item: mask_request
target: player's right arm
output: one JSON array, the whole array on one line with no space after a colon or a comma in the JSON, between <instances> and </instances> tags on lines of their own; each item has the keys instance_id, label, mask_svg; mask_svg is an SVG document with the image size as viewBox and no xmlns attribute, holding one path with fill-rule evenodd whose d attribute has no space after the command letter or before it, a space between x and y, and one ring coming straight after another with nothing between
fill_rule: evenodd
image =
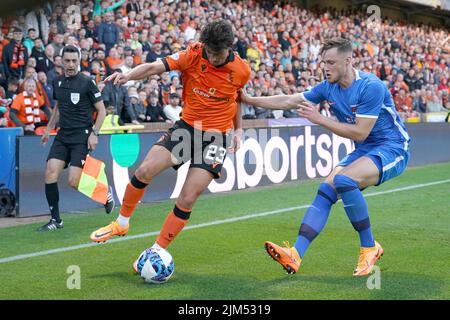
<instances>
[{"instance_id":1,"label":"player's right arm","mask_svg":"<svg viewBox=\"0 0 450 320\"><path fill-rule=\"evenodd\" d=\"M44 146L48 140L50 131L53 130L59 118L59 112L58 105L58 101L55 101L55 105L52 112L51 116L47 125L47 127L41 139L41 142Z\"/></svg>"},{"instance_id":2,"label":"player's right arm","mask_svg":"<svg viewBox=\"0 0 450 320\"><path fill-rule=\"evenodd\" d=\"M166 71L164 63L160 60L150 63L145 63L137 66L131 70L124 74L120 73L115 73L111 75L104 80L106 83L112 81L114 85L122 85L126 84L129 80L140 80L148 77L153 75L160 74Z\"/></svg>"},{"instance_id":3,"label":"player's right arm","mask_svg":"<svg viewBox=\"0 0 450 320\"><path fill-rule=\"evenodd\" d=\"M242 88L240 96L242 102L251 105L268 109L274 109L278 110L291 109L297 108L299 104L305 101L302 93L299 93L291 95L280 95L260 97L252 97L247 94Z\"/></svg>"}]
</instances>

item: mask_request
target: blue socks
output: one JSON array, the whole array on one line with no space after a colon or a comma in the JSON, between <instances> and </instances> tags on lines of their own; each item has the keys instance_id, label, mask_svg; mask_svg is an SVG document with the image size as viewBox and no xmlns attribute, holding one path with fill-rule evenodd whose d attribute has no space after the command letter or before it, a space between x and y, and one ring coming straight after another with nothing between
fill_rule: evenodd
<instances>
[{"instance_id":1,"label":"blue socks","mask_svg":"<svg viewBox=\"0 0 450 320\"><path fill-rule=\"evenodd\" d=\"M311 205L307 210L302 221L297 239L294 246L302 259L310 244L323 229L326 223L332 206L337 200L337 194L333 187L326 183L322 183L319 188L317 195Z\"/></svg>"},{"instance_id":2,"label":"blue socks","mask_svg":"<svg viewBox=\"0 0 450 320\"><path fill-rule=\"evenodd\" d=\"M343 175L337 174L333 180L337 193L340 194L343 202L346 213L355 230L359 233L361 247L372 247L375 245L370 223L367 204L359 188L358 183L349 177Z\"/></svg>"}]
</instances>

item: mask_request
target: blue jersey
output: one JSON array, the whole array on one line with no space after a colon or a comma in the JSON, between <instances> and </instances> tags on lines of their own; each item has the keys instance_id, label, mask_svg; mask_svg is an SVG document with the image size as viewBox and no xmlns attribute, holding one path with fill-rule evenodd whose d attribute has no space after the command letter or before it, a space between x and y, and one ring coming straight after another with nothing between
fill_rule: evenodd
<instances>
[{"instance_id":1,"label":"blue jersey","mask_svg":"<svg viewBox=\"0 0 450 320\"><path fill-rule=\"evenodd\" d=\"M362 142L355 142L355 147L358 148L364 146L377 146L381 145L399 147L407 151L410 139L406 129L403 124L396 110L391 94L385 84L375 75L354 69L356 74L356 78L348 88L343 88L337 83L332 84L325 80L314 87L309 91L302 93L306 100L316 104L326 100L330 106L331 110L340 122L354 124L357 117L377 119L373 128L366 140Z\"/></svg>"}]
</instances>

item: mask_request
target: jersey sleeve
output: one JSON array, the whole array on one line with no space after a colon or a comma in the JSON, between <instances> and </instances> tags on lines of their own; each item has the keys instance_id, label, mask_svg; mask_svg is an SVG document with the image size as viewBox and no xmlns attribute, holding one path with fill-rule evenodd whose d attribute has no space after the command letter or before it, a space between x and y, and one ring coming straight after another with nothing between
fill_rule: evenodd
<instances>
[{"instance_id":1,"label":"jersey sleeve","mask_svg":"<svg viewBox=\"0 0 450 320\"><path fill-rule=\"evenodd\" d=\"M303 96L306 100L315 104L318 104L323 101L327 99L327 92L326 94L327 83L326 81L322 81L322 82L315 86L311 89L307 91L303 92Z\"/></svg>"},{"instance_id":2,"label":"jersey sleeve","mask_svg":"<svg viewBox=\"0 0 450 320\"><path fill-rule=\"evenodd\" d=\"M87 94L89 98L90 101L94 104L98 102L103 100L101 93L96 85L94 80L88 80L88 87Z\"/></svg>"},{"instance_id":3,"label":"jersey sleeve","mask_svg":"<svg viewBox=\"0 0 450 320\"><path fill-rule=\"evenodd\" d=\"M182 72L189 68L195 61L198 54L195 46L190 46L184 51L180 51L162 59L163 62L166 67L166 71L178 70Z\"/></svg>"},{"instance_id":4,"label":"jersey sleeve","mask_svg":"<svg viewBox=\"0 0 450 320\"><path fill-rule=\"evenodd\" d=\"M355 117L370 118L378 118L382 107L386 91L385 85L380 81L374 81L369 83L361 92L361 99L358 105Z\"/></svg>"}]
</instances>

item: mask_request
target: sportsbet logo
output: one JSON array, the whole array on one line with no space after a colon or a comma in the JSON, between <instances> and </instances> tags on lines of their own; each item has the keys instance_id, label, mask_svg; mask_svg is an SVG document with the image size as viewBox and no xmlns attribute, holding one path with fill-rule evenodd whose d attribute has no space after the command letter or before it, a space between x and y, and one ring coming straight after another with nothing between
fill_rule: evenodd
<instances>
[{"instance_id":1,"label":"sportsbet logo","mask_svg":"<svg viewBox=\"0 0 450 320\"><path fill-rule=\"evenodd\" d=\"M234 154L227 153L226 149L212 146L221 146L224 142L216 139L221 139L221 135L213 131L207 131L203 135L193 136L194 143L193 150L190 142L186 144L180 143L172 151L174 155L181 155L189 159L192 151L194 164L201 164L204 156L206 163L210 163L212 167L222 164L222 178L211 182L207 189L213 193L258 186L267 179L272 183L279 183L287 181L294 181L305 175L309 178L327 177L340 160L339 154L349 154L354 148L352 141L333 134L313 134L310 125L298 129L300 133L286 138L282 138L278 129L246 129L242 138L241 148ZM122 201L129 178L129 168L136 164L141 151L138 134L124 134L122 135L111 135L110 147L113 160L113 177L115 190L118 200ZM177 198L180 193L188 172L191 161L188 161L178 169L175 185L170 198ZM173 132L171 138L176 140L192 141L189 131L181 129ZM215 142L206 148L202 146L204 141L210 143ZM201 129L201 122L194 127ZM146 154L149 150L143 150ZM231 139L231 135L226 138ZM230 140L226 145L230 145Z\"/></svg>"},{"instance_id":2,"label":"sportsbet logo","mask_svg":"<svg viewBox=\"0 0 450 320\"><path fill-rule=\"evenodd\" d=\"M263 179L267 178L273 183L280 183L286 181L298 180L299 176L298 170L304 169L308 178L324 177L329 175L340 160L339 155L340 148L345 149L345 154L350 153L354 148L352 141L335 135L323 134L317 136L312 134L310 126L304 126L304 134L290 137L287 141L279 136L279 129L246 129L241 146L235 154L228 154L223 163L222 176L227 178L218 181L214 179L207 188L213 193L245 188L258 186ZM171 198L178 198L185 180L191 163L190 160L177 170L177 180ZM181 143L176 154L191 154L191 147L183 149ZM194 142L194 150L201 148L202 139ZM201 158L193 157L194 164L201 164ZM214 153L217 158L223 154ZM187 137L183 137L183 141L186 141ZM318 155L318 161L312 161L317 158Z\"/></svg>"}]
</instances>

